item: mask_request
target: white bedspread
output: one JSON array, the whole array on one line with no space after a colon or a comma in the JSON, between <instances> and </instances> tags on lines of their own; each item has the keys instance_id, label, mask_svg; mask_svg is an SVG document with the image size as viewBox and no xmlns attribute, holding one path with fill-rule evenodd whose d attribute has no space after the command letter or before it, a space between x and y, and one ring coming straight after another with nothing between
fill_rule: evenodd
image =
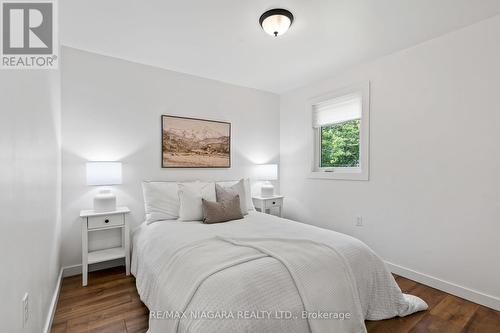
<instances>
[{"instance_id":1,"label":"white bedspread","mask_svg":"<svg viewBox=\"0 0 500 333\"><path fill-rule=\"evenodd\" d=\"M133 238L132 272L136 277L138 290L141 298L158 319L150 318L150 333L190 332L289 332L293 333L310 332L314 333L331 332L364 332L363 319L376 320L406 315L427 308L426 303L414 296L402 294L399 288L381 260L362 242L346 235L256 212L252 212L242 220L212 225L207 225L197 222L164 221L139 227ZM325 313L350 313L351 319L314 319L314 311ZM301 317L303 313L312 315L307 319ZM337 295L330 298L324 295Z\"/></svg>"}]
</instances>

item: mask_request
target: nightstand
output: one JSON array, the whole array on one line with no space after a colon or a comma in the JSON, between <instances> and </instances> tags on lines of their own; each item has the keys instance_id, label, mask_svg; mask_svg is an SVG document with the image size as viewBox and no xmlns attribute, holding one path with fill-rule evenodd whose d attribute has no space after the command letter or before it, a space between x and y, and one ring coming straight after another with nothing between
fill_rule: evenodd
<instances>
[{"instance_id":1,"label":"nightstand","mask_svg":"<svg viewBox=\"0 0 500 333\"><path fill-rule=\"evenodd\" d=\"M256 196L252 197L253 202L255 207L259 210L264 213L270 212L270 209L275 207L279 208L279 215L281 218L282 214L282 211L284 196L274 195L275 196L268 197Z\"/></svg>"},{"instance_id":2,"label":"nightstand","mask_svg":"<svg viewBox=\"0 0 500 333\"><path fill-rule=\"evenodd\" d=\"M125 216L131 211L126 207L117 207L115 211L103 212L97 212L93 210L83 210L79 213L82 220L82 285L87 286L88 265L121 258L125 258L126 271L126 275L130 275L130 238L128 221ZM116 247L98 250L89 252L88 247L88 234L110 229L121 229L122 235L122 242L120 247Z\"/></svg>"}]
</instances>

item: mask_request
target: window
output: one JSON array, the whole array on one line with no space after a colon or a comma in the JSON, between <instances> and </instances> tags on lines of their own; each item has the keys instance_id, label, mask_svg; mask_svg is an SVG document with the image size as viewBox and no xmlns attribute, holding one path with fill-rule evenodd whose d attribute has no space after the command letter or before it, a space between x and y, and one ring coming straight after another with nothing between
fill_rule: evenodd
<instances>
[{"instance_id":1,"label":"window","mask_svg":"<svg viewBox=\"0 0 500 333\"><path fill-rule=\"evenodd\" d=\"M321 148L320 168L343 167L359 167L359 146L360 142L359 137L360 123L360 119L355 119L321 127L321 136L320 140Z\"/></svg>"},{"instance_id":2,"label":"window","mask_svg":"<svg viewBox=\"0 0 500 333\"><path fill-rule=\"evenodd\" d=\"M311 104L313 116L314 144L314 161L312 172L312 178L349 179L368 180L368 154L369 120L368 104L369 83L346 89L315 99Z\"/></svg>"}]
</instances>

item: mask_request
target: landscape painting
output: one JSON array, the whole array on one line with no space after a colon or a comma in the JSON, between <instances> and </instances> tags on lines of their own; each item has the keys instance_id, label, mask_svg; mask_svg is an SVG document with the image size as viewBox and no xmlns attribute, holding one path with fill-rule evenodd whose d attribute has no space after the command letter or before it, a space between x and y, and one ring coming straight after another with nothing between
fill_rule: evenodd
<instances>
[{"instance_id":1,"label":"landscape painting","mask_svg":"<svg viewBox=\"0 0 500 333\"><path fill-rule=\"evenodd\" d=\"M162 168L228 168L231 166L230 155L230 146L231 124L226 122L172 116L162 115Z\"/></svg>"}]
</instances>

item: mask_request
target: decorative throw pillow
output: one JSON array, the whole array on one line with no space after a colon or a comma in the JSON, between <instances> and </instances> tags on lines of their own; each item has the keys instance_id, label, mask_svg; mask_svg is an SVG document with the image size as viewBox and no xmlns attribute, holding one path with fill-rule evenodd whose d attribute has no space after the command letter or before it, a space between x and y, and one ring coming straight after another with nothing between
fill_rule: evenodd
<instances>
[{"instance_id":1,"label":"decorative throw pillow","mask_svg":"<svg viewBox=\"0 0 500 333\"><path fill-rule=\"evenodd\" d=\"M179 183L178 186L179 190L178 191L180 203L179 214L179 220L184 221L201 221L203 217L202 206L202 198L211 201L216 201L215 187L215 183L207 183L196 181L198 182L186 183Z\"/></svg>"},{"instance_id":2,"label":"decorative throw pillow","mask_svg":"<svg viewBox=\"0 0 500 333\"><path fill-rule=\"evenodd\" d=\"M180 205L178 193L178 186L177 182L150 182L144 181L142 185L146 217L146 223L149 224L156 221L177 219L179 215L179 207Z\"/></svg>"},{"instance_id":3,"label":"decorative throw pillow","mask_svg":"<svg viewBox=\"0 0 500 333\"><path fill-rule=\"evenodd\" d=\"M203 199L202 200L203 222L207 224L225 222L233 220L242 219L243 215L241 211L240 203L240 199L238 194L230 199L225 200L221 202L214 202Z\"/></svg>"},{"instance_id":4,"label":"decorative throw pillow","mask_svg":"<svg viewBox=\"0 0 500 333\"><path fill-rule=\"evenodd\" d=\"M240 203L241 211L243 215L247 215L248 213L247 205L246 200L246 194L244 180L242 179L232 186L224 187L218 184L215 185L216 194L217 202L222 202L226 200L233 199L234 196L238 195L240 199Z\"/></svg>"}]
</instances>

